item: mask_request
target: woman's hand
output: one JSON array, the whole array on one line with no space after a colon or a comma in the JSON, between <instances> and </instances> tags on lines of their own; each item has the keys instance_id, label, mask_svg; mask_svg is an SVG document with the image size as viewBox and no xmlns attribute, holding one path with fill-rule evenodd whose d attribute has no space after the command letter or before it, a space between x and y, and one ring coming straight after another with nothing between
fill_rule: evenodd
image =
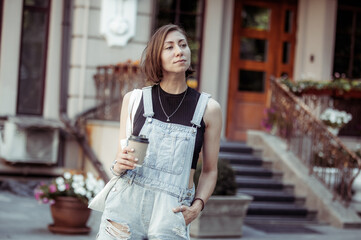
<instances>
[{"instance_id":1,"label":"woman's hand","mask_svg":"<svg viewBox=\"0 0 361 240\"><path fill-rule=\"evenodd\" d=\"M113 169L115 172L120 174L126 170L133 169L135 169L138 159L133 156L134 155L128 154L134 152L134 149L131 148L127 146L128 147L124 147L118 155L117 155L115 163L113 167Z\"/></svg>"},{"instance_id":2,"label":"woman's hand","mask_svg":"<svg viewBox=\"0 0 361 240\"><path fill-rule=\"evenodd\" d=\"M195 204L194 204L190 207L183 205L180 206L173 209L173 213L182 212L183 216L185 220L186 225L190 224L191 222L197 218L201 211L202 206Z\"/></svg>"}]
</instances>

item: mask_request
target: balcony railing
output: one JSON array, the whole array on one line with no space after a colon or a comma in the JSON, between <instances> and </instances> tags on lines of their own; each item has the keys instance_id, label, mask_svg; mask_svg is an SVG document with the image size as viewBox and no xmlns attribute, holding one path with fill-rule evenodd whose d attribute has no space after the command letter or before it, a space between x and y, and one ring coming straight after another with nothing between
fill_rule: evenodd
<instances>
[{"instance_id":1,"label":"balcony railing","mask_svg":"<svg viewBox=\"0 0 361 240\"><path fill-rule=\"evenodd\" d=\"M271 107L276 111L279 116L278 118L279 136L286 140L289 150L293 152L308 168L310 173L321 181L327 188L333 192L335 199L339 200L347 205L350 201L352 196L351 187L354 180L360 172L361 164L361 159L344 145L339 138L330 132L327 128L313 113L315 110L306 105L301 99L288 90L288 88L276 79L271 79L271 86L272 90Z\"/></svg>"},{"instance_id":2,"label":"balcony railing","mask_svg":"<svg viewBox=\"0 0 361 240\"><path fill-rule=\"evenodd\" d=\"M97 107L93 109L94 113L94 119L104 120L119 121L122 102L124 95L128 92L136 88L141 88L145 86L144 76L141 73L139 66L130 62L125 63L116 65L100 66L97 67L97 72L94 76L96 91Z\"/></svg>"}]
</instances>

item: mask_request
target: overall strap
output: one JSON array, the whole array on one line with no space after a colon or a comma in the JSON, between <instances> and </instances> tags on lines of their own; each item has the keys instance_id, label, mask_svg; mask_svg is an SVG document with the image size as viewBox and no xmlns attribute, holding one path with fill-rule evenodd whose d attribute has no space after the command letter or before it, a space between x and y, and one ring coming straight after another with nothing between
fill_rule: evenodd
<instances>
[{"instance_id":1,"label":"overall strap","mask_svg":"<svg viewBox=\"0 0 361 240\"><path fill-rule=\"evenodd\" d=\"M144 112L143 116L146 117L153 117L154 115L153 107L152 102L152 87L150 86L148 87L146 87L142 88L143 94L143 98Z\"/></svg>"},{"instance_id":2,"label":"overall strap","mask_svg":"<svg viewBox=\"0 0 361 240\"><path fill-rule=\"evenodd\" d=\"M199 97L197 105L194 113L193 118L191 121L192 124L198 126L196 127L201 127L201 124L200 124L209 99L211 96L210 94L202 92L200 97Z\"/></svg>"}]
</instances>

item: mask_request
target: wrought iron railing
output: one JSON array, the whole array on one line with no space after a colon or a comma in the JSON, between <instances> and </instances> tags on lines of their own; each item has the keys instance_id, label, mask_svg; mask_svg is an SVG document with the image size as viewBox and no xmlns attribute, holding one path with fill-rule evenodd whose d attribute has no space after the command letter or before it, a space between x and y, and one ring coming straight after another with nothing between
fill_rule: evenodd
<instances>
[{"instance_id":1,"label":"wrought iron railing","mask_svg":"<svg viewBox=\"0 0 361 240\"><path fill-rule=\"evenodd\" d=\"M100 66L97 67L97 72L94 76L96 91L97 106L87 112L93 112L95 118L101 120L106 120L119 121L121 107L123 98L126 93L136 88L141 88L146 85L142 74L138 65L130 62L125 63L116 65Z\"/></svg>"},{"instance_id":2,"label":"wrought iron railing","mask_svg":"<svg viewBox=\"0 0 361 240\"><path fill-rule=\"evenodd\" d=\"M92 119L102 120L119 121L122 102L125 94L133 89L145 86L145 82L138 65L130 62L116 65L101 66L97 67L97 72L94 77L96 88L96 94L97 104L96 106L81 113L76 116L74 121L72 121L65 116L63 116L64 122L66 123L68 131L75 136L86 155L90 160L97 171L104 181L108 181L109 179L100 161L89 143L88 136L86 132L86 126L87 120Z\"/></svg>"},{"instance_id":3,"label":"wrought iron railing","mask_svg":"<svg viewBox=\"0 0 361 240\"><path fill-rule=\"evenodd\" d=\"M277 79L272 78L271 83L272 94L271 101L271 106L279 115L278 120L279 136L286 140L289 150L293 152L308 168L310 173L321 181L327 188L333 192L335 199L339 200L347 205L350 201L352 196L351 189L354 180L360 172L361 164L361 159L344 145L338 137L331 133L323 123L313 114L314 110L305 104L300 98L296 96L284 85Z\"/></svg>"}]
</instances>

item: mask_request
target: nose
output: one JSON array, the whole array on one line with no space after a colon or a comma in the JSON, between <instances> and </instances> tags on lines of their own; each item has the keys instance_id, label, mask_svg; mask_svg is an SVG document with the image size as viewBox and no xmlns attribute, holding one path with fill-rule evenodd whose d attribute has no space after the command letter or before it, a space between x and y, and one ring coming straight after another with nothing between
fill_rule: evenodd
<instances>
[{"instance_id":1,"label":"nose","mask_svg":"<svg viewBox=\"0 0 361 240\"><path fill-rule=\"evenodd\" d=\"M178 56L182 56L183 54L183 50L180 46L176 45L175 50L175 55Z\"/></svg>"}]
</instances>

